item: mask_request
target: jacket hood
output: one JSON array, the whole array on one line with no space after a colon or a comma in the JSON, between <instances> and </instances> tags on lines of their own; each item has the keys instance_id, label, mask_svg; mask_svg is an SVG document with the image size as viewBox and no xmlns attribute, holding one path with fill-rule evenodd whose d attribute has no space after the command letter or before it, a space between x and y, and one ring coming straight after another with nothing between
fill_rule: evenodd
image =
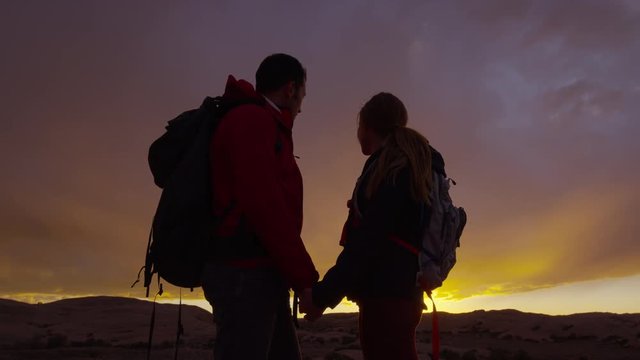
<instances>
[{"instance_id":1,"label":"jacket hood","mask_svg":"<svg viewBox=\"0 0 640 360\"><path fill-rule=\"evenodd\" d=\"M259 94L255 90L252 84L243 79L236 80L234 76L229 75L226 83L225 90L223 95L223 99L231 103L240 103L244 102L259 103L264 103L264 98Z\"/></svg>"},{"instance_id":2,"label":"jacket hood","mask_svg":"<svg viewBox=\"0 0 640 360\"><path fill-rule=\"evenodd\" d=\"M227 81L224 94L222 96L225 101L231 104L251 103L260 105L270 109L281 124L290 131L293 126L293 117L288 109L280 109L279 112L270 105L268 105L263 95L259 94L254 88L252 84L247 81L242 79L236 80L234 76L229 75Z\"/></svg>"}]
</instances>

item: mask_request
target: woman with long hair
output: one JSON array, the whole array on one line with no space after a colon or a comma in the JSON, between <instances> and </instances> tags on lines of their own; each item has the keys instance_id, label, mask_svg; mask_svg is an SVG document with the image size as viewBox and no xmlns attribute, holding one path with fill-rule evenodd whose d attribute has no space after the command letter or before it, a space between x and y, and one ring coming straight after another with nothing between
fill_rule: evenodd
<instances>
[{"instance_id":1,"label":"woman with long hair","mask_svg":"<svg viewBox=\"0 0 640 360\"><path fill-rule=\"evenodd\" d=\"M394 95L382 92L372 97L360 110L357 135L363 154L369 156L349 202L349 215L344 227L340 243L344 247L335 264L311 290L311 300L301 299L310 319L317 318L326 307L334 307L346 296L359 305L359 331L364 358L368 360L381 359L417 359L415 344L415 331L424 308L423 292L416 284L416 274L418 270L417 255L410 250L420 247L421 216L432 186L432 168L444 168L441 155L431 147L424 136L407 126L408 116L404 104Z\"/></svg>"}]
</instances>

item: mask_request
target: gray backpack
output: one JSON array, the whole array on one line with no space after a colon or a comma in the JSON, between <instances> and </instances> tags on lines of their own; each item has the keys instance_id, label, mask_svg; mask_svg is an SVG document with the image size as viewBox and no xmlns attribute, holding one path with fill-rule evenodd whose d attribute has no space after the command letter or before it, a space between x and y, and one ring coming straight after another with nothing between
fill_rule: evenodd
<instances>
[{"instance_id":1,"label":"gray backpack","mask_svg":"<svg viewBox=\"0 0 640 360\"><path fill-rule=\"evenodd\" d=\"M424 212L429 215L423 217L423 231L421 247L418 255L419 269L416 278L416 285L421 288L430 295L431 291L441 286L456 262L456 250L460 245L460 238L467 220L466 211L461 207L455 207L449 194L450 185L457 183L438 171L433 171L433 185L429 198L429 204L425 204Z\"/></svg>"}]
</instances>

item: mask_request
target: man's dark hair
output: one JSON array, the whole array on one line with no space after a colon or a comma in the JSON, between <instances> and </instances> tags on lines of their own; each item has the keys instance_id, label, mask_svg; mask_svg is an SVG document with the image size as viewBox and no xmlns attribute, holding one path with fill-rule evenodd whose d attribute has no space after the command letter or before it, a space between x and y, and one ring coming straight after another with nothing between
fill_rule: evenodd
<instances>
[{"instance_id":1,"label":"man's dark hair","mask_svg":"<svg viewBox=\"0 0 640 360\"><path fill-rule=\"evenodd\" d=\"M256 73L256 91L262 94L275 91L292 80L299 87L306 82L306 71L300 62L295 58L286 54L280 53L278 54L273 54L265 58L261 63Z\"/></svg>"}]
</instances>

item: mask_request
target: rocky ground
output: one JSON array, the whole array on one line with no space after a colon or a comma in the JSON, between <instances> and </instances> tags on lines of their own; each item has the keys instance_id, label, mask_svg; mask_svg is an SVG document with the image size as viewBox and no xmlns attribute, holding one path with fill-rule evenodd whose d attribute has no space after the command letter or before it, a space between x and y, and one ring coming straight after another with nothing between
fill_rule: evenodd
<instances>
[{"instance_id":1,"label":"rocky ground","mask_svg":"<svg viewBox=\"0 0 640 360\"><path fill-rule=\"evenodd\" d=\"M618 314L598 313L557 316L524 313L512 310L497 311L480 311L464 314L440 314L441 338L442 345L441 360L555 359L585 359L640 360L640 314ZM46 304L31 305L8 300L0 300L0 359L68 359L72 360L99 359L145 359L152 306L149 302L134 299L107 297L93 297L63 300ZM357 334L357 314L330 314L313 323L300 320L299 338L305 359L362 359ZM179 359L211 359L215 330L210 313L195 306L184 306L183 315L184 333L179 351ZM177 305L158 304L151 359L173 359L177 317ZM425 314L417 332L417 345L421 359L428 359L431 351L431 314Z\"/></svg>"}]
</instances>

